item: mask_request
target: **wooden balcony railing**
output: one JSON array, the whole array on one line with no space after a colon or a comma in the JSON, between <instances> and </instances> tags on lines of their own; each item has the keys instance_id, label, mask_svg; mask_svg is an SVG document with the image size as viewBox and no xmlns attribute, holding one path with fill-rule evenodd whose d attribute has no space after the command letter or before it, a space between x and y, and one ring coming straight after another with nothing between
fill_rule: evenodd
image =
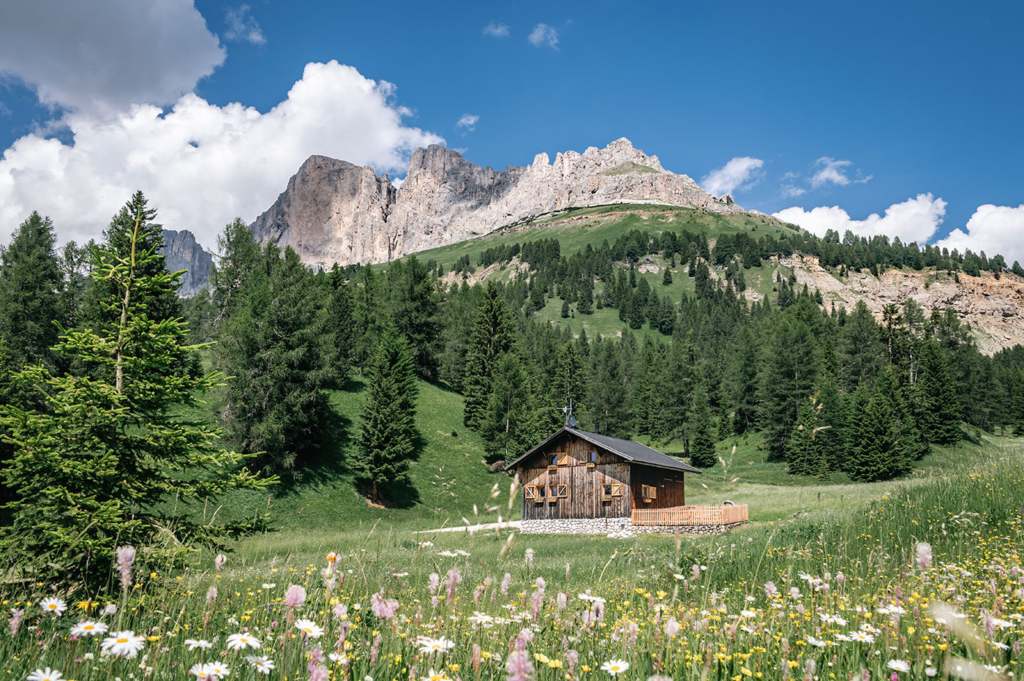
<instances>
[{"instance_id":1,"label":"wooden balcony railing","mask_svg":"<svg viewBox=\"0 0 1024 681\"><path fill-rule=\"evenodd\" d=\"M728 525L749 521L748 505L738 505L706 506L686 506L661 509L633 509L632 514L632 524L640 526L707 526Z\"/></svg>"}]
</instances>

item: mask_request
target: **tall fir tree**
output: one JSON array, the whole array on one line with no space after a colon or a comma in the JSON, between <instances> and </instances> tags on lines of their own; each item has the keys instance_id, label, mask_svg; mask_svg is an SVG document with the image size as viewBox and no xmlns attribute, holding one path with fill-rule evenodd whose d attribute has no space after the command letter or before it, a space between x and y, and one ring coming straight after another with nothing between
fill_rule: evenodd
<instances>
[{"instance_id":1,"label":"tall fir tree","mask_svg":"<svg viewBox=\"0 0 1024 681\"><path fill-rule=\"evenodd\" d=\"M820 428L819 415L821 406L813 396L800 404L796 424L788 442L788 451L787 455L789 472L793 474L821 477L827 476L829 469L828 457L819 434L826 431Z\"/></svg>"},{"instance_id":2,"label":"tall fir tree","mask_svg":"<svg viewBox=\"0 0 1024 681\"><path fill-rule=\"evenodd\" d=\"M367 394L363 405L352 466L357 475L368 487L370 497L375 501L381 501L389 487L405 481L409 466L415 454L418 435L415 422L417 389L414 373L414 365L406 338L393 325L385 328L369 364Z\"/></svg>"},{"instance_id":3,"label":"tall fir tree","mask_svg":"<svg viewBox=\"0 0 1024 681\"><path fill-rule=\"evenodd\" d=\"M69 325L71 320L65 315L62 299L64 281L55 251L56 234L52 222L34 212L15 230L10 244L0 252L0 336L6 340L10 364L17 367L42 361L51 366L54 359L51 349L56 343L58 335L58 324Z\"/></svg>"},{"instance_id":4,"label":"tall fir tree","mask_svg":"<svg viewBox=\"0 0 1024 681\"><path fill-rule=\"evenodd\" d=\"M601 340L592 347L591 357L592 367L588 403L590 419L595 430L600 433L617 437L630 437L630 417L625 375L621 352L617 343L607 340Z\"/></svg>"},{"instance_id":5,"label":"tall fir tree","mask_svg":"<svg viewBox=\"0 0 1024 681\"><path fill-rule=\"evenodd\" d=\"M219 254L210 275L211 302L215 309L215 317L212 325L214 331L223 320L229 318L241 302L241 292L249 280L259 269L261 257L260 245L256 243L251 229L239 218L228 224L217 240Z\"/></svg>"},{"instance_id":6,"label":"tall fir tree","mask_svg":"<svg viewBox=\"0 0 1024 681\"><path fill-rule=\"evenodd\" d=\"M490 396L480 428L485 450L491 460L503 460L507 463L517 458L534 446L537 440L537 415L530 377L523 361L516 352L508 352L500 357L492 375Z\"/></svg>"},{"instance_id":7,"label":"tall fir tree","mask_svg":"<svg viewBox=\"0 0 1024 681\"><path fill-rule=\"evenodd\" d=\"M162 566L173 565L199 546L219 547L225 539L243 530L241 525L218 525L203 518L198 507L234 488L260 489L273 480L259 480L238 467L246 457L220 448L216 431L183 415L197 406L199 395L219 384L218 373L193 378L172 371L190 350L185 341L187 332L178 319L151 314L161 292L176 288L177 276L164 272L151 246L143 242L144 216L140 208L132 232L123 248L97 250L92 277L105 283L110 296L100 301L115 322L103 331L63 331L56 351L74 356L93 376L54 375L42 364L23 370L15 380L44 394L47 409L28 411L9 406L0 409L0 420L7 441L18 445L16 454L2 474L8 486L19 490L20 499L7 505L15 520L0 539L0 553L14 562L23 576L61 586L85 583L90 590L107 581L117 545L137 546L143 561ZM251 514L244 526L258 527Z\"/></svg>"},{"instance_id":8,"label":"tall fir tree","mask_svg":"<svg viewBox=\"0 0 1024 681\"><path fill-rule=\"evenodd\" d=\"M259 263L238 293L239 301L234 313L222 325L215 348L218 366L230 377L226 394L225 422L238 446L246 453L260 453L258 461L271 470L281 471L292 468L302 456L314 452L324 436L328 407L326 390L338 385L338 368L323 347L326 331L325 302L311 272L289 246L283 252L272 242L263 247Z\"/></svg>"},{"instance_id":9,"label":"tall fir tree","mask_svg":"<svg viewBox=\"0 0 1024 681\"><path fill-rule=\"evenodd\" d=\"M929 339L922 344L920 350L918 379L914 386L914 395L919 414L918 421L925 439L930 442L943 445L956 444L961 439L960 418L960 408L957 401L955 385L949 373L941 348L934 340Z\"/></svg>"},{"instance_id":10,"label":"tall fir tree","mask_svg":"<svg viewBox=\"0 0 1024 681\"><path fill-rule=\"evenodd\" d=\"M695 392L693 398L693 409L688 430L690 435L690 456L692 465L698 468L712 468L717 464L711 412L705 388L702 383Z\"/></svg>"},{"instance_id":11,"label":"tall fir tree","mask_svg":"<svg viewBox=\"0 0 1024 681\"><path fill-rule=\"evenodd\" d=\"M113 218L104 233L104 248L120 258L128 258L133 245L139 251L151 252L153 257L146 262L140 274L150 277L154 277L165 270L165 259L161 252L164 244L161 224L154 223L158 211L149 207L148 201L141 191L137 191ZM85 293L82 312L82 324L95 331L107 330L117 324L116 309L112 309L108 303L118 286L112 281L92 277ZM167 280L159 286L140 294L149 298L149 313L154 320L181 318L182 311L177 292L180 282L176 280ZM136 216L142 216L136 236Z\"/></svg>"},{"instance_id":12,"label":"tall fir tree","mask_svg":"<svg viewBox=\"0 0 1024 681\"><path fill-rule=\"evenodd\" d=\"M556 370L552 379L551 392L554 397L557 418L562 416L561 409L571 407L577 418L586 410L585 404L588 387L587 367L576 346L572 341L568 341L560 348L556 364ZM564 422L564 417L559 419Z\"/></svg>"},{"instance_id":13,"label":"tall fir tree","mask_svg":"<svg viewBox=\"0 0 1024 681\"><path fill-rule=\"evenodd\" d=\"M488 282L482 300L474 318L466 361L464 420L465 425L475 430L481 427L491 397L491 377L501 357L513 350L516 344L516 331L506 304L495 282Z\"/></svg>"}]
</instances>

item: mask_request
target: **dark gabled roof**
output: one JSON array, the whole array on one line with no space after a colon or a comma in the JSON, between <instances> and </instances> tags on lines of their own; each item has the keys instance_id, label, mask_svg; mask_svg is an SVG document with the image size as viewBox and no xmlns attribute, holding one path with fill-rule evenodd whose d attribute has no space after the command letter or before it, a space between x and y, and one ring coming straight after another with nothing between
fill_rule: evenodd
<instances>
[{"instance_id":1,"label":"dark gabled roof","mask_svg":"<svg viewBox=\"0 0 1024 681\"><path fill-rule=\"evenodd\" d=\"M563 433L568 433L604 448L630 462L653 467L701 474L700 470L637 442L616 438L605 435L564 427L517 459L509 463L505 468L512 468L530 457L551 441Z\"/></svg>"}]
</instances>

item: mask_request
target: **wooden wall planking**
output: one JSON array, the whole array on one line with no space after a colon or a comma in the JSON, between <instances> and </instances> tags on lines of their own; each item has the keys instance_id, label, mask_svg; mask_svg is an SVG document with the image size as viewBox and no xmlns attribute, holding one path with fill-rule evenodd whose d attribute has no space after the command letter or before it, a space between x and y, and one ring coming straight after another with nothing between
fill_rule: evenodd
<instances>
[{"instance_id":1,"label":"wooden wall planking","mask_svg":"<svg viewBox=\"0 0 1024 681\"><path fill-rule=\"evenodd\" d=\"M520 465L520 481L524 488L522 516L524 520L617 517L630 517L632 505L630 489L631 466L619 457L585 440L565 434ZM525 498L525 487L531 485L545 485L545 490L552 484L568 485L568 497L553 501L546 498L541 502ZM606 484L622 485L621 495L605 501L602 488ZM553 471L548 468L548 456L552 454L559 454L559 464ZM598 453L595 467L587 467L590 452Z\"/></svg>"}]
</instances>

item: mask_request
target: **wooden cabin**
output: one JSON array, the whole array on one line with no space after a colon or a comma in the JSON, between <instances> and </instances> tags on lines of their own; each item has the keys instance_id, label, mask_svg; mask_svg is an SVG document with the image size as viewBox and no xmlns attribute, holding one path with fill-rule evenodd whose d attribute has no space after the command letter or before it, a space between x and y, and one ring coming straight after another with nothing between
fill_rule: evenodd
<instances>
[{"instance_id":1,"label":"wooden cabin","mask_svg":"<svg viewBox=\"0 0 1024 681\"><path fill-rule=\"evenodd\" d=\"M508 465L506 469L518 471L523 493L522 520L561 520L633 517L635 524L636 511L672 510L686 507L684 479L685 473L701 474L700 470L639 443L581 430L566 426Z\"/></svg>"}]
</instances>

